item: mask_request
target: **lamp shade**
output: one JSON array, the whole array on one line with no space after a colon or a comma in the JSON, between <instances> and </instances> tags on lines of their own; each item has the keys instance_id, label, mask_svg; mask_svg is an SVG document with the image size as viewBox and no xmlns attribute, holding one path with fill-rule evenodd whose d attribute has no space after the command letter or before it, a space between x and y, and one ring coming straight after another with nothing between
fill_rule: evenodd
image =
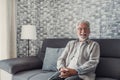
<instances>
[{"instance_id":1,"label":"lamp shade","mask_svg":"<svg viewBox=\"0 0 120 80\"><path fill-rule=\"evenodd\" d=\"M21 39L34 39L34 41L37 37L36 36L36 27L32 25L23 25L22 28L21 35Z\"/></svg>"}]
</instances>

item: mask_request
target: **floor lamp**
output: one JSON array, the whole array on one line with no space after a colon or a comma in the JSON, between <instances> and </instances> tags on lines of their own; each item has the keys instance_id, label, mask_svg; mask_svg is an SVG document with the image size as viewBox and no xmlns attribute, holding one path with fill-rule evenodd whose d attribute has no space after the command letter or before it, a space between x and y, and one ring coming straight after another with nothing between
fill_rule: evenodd
<instances>
[{"instance_id":1,"label":"floor lamp","mask_svg":"<svg viewBox=\"0 0 120 80\"><path fill-rule=\"evenodd\" d=\"M28 52L27 56L30 56L29 49L29 41L31 40L35 40L37 38L36 35L36 27L32 25L23 25L21 31L21 39L26 39L28 42Z\"/></svg>"}]
</instances>

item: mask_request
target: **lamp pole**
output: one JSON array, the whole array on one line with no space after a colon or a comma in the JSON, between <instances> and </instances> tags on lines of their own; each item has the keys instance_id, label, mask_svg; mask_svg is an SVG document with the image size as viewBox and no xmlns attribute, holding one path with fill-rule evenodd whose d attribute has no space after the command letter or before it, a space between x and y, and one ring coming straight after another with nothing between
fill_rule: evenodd
<instances>
[{"instance_id":1,"label":"lamp pole","mask_svg":"<svg viewBox=\"0 0 120 80\"><path fill-rule=\"evenodd\" d=\"M29 56L29 38L28 41L28 55L26 56Z\"/></svg>"}]
</instances>

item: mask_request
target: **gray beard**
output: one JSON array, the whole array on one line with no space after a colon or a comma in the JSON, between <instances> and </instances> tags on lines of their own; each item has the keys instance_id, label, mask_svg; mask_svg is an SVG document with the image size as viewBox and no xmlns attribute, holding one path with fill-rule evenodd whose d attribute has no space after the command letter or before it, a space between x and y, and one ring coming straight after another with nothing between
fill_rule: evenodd
<instances>
[{"instance_id":1,"label":"gray beard","mask_svg":"<svg viewBox=\"0 0 120 80\"><path fill-rule=\"evenodd\" d=\"M78 37L80 41L85 41L88 37L83 38L80 36Z\"/></svg>"}]
</instances>

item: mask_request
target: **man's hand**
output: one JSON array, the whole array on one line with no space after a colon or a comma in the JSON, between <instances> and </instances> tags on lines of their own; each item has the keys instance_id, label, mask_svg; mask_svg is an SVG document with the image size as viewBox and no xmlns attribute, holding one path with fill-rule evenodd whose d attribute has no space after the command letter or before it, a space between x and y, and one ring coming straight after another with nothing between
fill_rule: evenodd
<instances>
[{"instance_id":1,"label":"man's hand","mask_svg":"<svg viewBox=\"0 0 120 80\"><path fill-rule=\"evenodd\" d=\"M60 77L62 78L66 78L77 74L77 71L75 69L67 68L61 68L60 71Z\"/></svg>"},{"instance_id":2,"label":"man's hand","mask_svg":"<svg viewBox=\"0 0 120 80\"><path fill-rule=\"evenodd\" d=\"M70 74L69 73L67 69L68 68L64 68L64 67L60 69L60 76L58 77L65 78L69 77Z\"/></svg>"},{"instance_id":3,"label":"man's hand","mask_svg":"<svg viewBox=\"0 0 120 80\"><path fill-rule=\"evenodd\" d=\"M69 72L70 76L77 75L78 73L75 69L67 68L68 72Z\"/></svg>"}]
</instances>

